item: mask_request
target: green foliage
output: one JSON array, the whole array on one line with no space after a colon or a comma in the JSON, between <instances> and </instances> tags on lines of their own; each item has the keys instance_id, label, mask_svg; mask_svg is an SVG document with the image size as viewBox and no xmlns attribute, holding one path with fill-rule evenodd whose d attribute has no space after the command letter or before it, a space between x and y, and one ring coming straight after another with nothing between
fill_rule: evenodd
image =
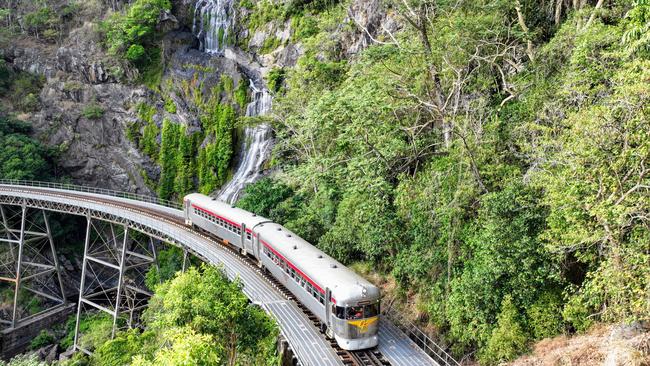
<instances>
[{"instance_id":1,"label":"green foliage","mask_svg":"<svg viewBox=\"0 0 650 366\"><path fill-rule=\"evenodd\" d=\"M145 50L143 46L138 44L132 44L127 50L125 55L126 59L132 62L136 62L140 60L144 57L145 53Z\"/></svg>"},{"instance_id":2,"label":"green foliage","mask_svg":"<svg viewBox=\"0 0 650 366\"><path fill-rule=\"evenodd\" d=\"M65 364L70 366L93 365L111 366L126 365L220 365L225 364L266 365L278 363L275 344L279 332L273 321L258 307L250 303L242 292L239 284L231 282L218 268L203 265L200 269L192 267L185 273L176 272L180 257L178 248L161 252L161 273L166 280L163 284L155 285L155 293L143 317L146 330L133 329L117 333L113 339L108 339L113 319L101 313L86 315L80 324L82 346L94 349L93 356L74 359ZM74 317L71 317L68 326L69 333L62 345L70 343L74 334ZM168 279L175 274L176 278Z\"/></svg>"},{"instance_id":3,"label":"green foliage","mask_svg":"<svg viewBox=\"0 0 650 366\"><path fill-rule=\"evenodd\" d=\"M625 51L628 56L640 56L646 58L650 55L650 4L646 1L640 0L636 0L633 7L625 15L627 23L625 31L622 37L622 42L625 47Z\"/></svg>"},{"instance_id":4,"label":"green foliage","mask_svg":"<svg viewBox=\"0 0 650 366\"><path fill-rule=\"evenodd\" d=\"M319 32L317 20L312 16L295 16L291 18L291 26L293 31L292 38L293 41L299 41L311 37L315 35Z\"/></svg>"},{"instance_id":5,"label":"green foliage","mask_svg":"<svg viewBox=\"0 0 650 366\"><path fill-rule=\"evenodd\" d=\"M248 87L248 85L242 80L240 80L234 93L234 99L237 103L239 106L241 110L245 110L246 107L249 102Z\"/></svg>"},{"instance_id":6,"label":"green foliage","mask_svg":"<svg viewBox=\"0 0 650 366\"><path fill-rule=\"evenodd\" d=\"M3 59L0 63L0 96L9 98L14 108L22 111L29 112L37 110L40 104L38 96L42 87L44 82L44 78L40 76L34 75L24 72L15 72Z\"/></svg>"},{"instance_id":7,"label":"green foliage","mask_svg":"<svg viewBox=\"0 0 650 366\"><path fill-rule=\"evenodd\" d=\"M175 103L174 102L171 98L169 98L165 100L165 102L164 107L167 112L173 114L174 114L177 112L177 108Z\"/></svg>"},{"instance_id":8,"label":"green foliage","mask_svg":"<svg viewBox=\"0 0 650 366\"><path fill-rule=\"evenodd\" d=\"M209 266L202 266L200 270L193 267L173 280L158 287L145 316L151 329L156 332L165 332L170 329L185 327L195 334L201 334L205 336L191 338L181 335L174 338L182 339L187 338L184 342L199 342L192 347L186 343L180 343L178 347L184 347L204 349L201 344L220 344L224 349L214 348L216 354L208 353L202 357L217 357L232 360L257 359L261 350L268 351L263 344L277 336L277 331L273 322L261 309L250 303L240 289L240 285L229 281L219 269ZM261 355L267 360L274 357L273 353ZM171 353L179 352L172 347ZM173 355L164 355L165 360ZM201 357L198 351L195 357Z\"/></svg>"},{"instance_id":9,"label":"green foliage","mask_svg":"<svg viewBox=\"0 0 650 366\"><path fill-rule=\"evenodd\" d=\"M558 270L552 258L538 238L545 226L546 211L538 202L538 193L534 190L518 184L506 186L502 191L488 194L484 196L477 221L478 227L473 227L466 239L472 254L471 259L465 260L462 272L451 284L451 293L448 302L448 317L451 328L451 334L461 342L484 342L491 332L491 327L506 295L515 306L526 308L532 304L546 287L554 288Z\"/></svg>"},{"instance_id":10,"label":"green foliage","mask_svg":"<svg viewBox=\"0 0 650 366\"><path fill-rule=\"evenodd\" d=\"M347 62L339 44L346 36L346 8L337 4L313 17L304 10L292 16L293 37L304 45L304 55L284 75L269 73L268 88L285 87L275 95L273 116L277 133L274 166L282 171L274 178L251 186L238 205L261 213L280 222L344 262L363 260L381 271L389 270L401 287L396 292L424 300L413 318L427 319L459 355L473 352L488 364L515 358L531 341L574 330L582 331L598 321L631 322L648 319L649 240L647 195L648 177L644 164L648 157L648 101L647 6L641 2L611 3L592 13L592 9L559 14L560 25L554 25L554 13L532 1L517 2L529 30L522 30L514 4L506 1L442 2L389 3L391 11L404 16L430 9L425 28L414 18L392 36L377 35L378 42ZM524 61L503 54L504 43L529 56Z\"/></svg>"},{"instance_id":11,"label":"green foliage","mask_svg":"<svg viewBox=\"0 0 650 366\"><path fill-rule=\"evenodd\" d=\"M208 107L207 114L202 115L202 123L205 129L210 142L200 149L197 161L199 184L199 191L208 195L226 181L228 173L228 169L233 152L232 149L232 135L235 122L235 113L232 106L216 103Z\"/></svg>"},{"instance_id":12,"label":"green foliage","mask_svg":"<svg viewBox=\"0 0 650 366\"><path fill-rule=\"evenodd\" d=\"M283 86L284 81L286 72L283 68L273 68L266 77L269 90L275 93L280 92Z\"/></svg>"},{"instance_id":13,"label":"green foliage","mask_svg":"<svg viewBox=\"0 0 650 366\"><path fill-rule=\"evenodd\" d=\"M168 249L159 251L157 256L159 269L154 266L152 266L146 275L145 283L149 289L155 289L160 283L168 281L172 279L176 273L182 269L182 262L183 254L181 249L176 247L171 247Z\"/></svg>"},{"instance_id":14,"label":"green foliage","mask_svg":"<svg viewBox=\"0 0 650 366\"><path fill-rule=\"evenodd\" d=\"M178 151L180 136L185 134L185 130L179 125L168 120L164 120L163 123L159 163L161 170L161 175L159 183L158 192L159 197L163 199L170 199L174 192L174 184L177 172L177 165L176 156Z\"/></svg>"},{"instance_id":15,"label":"green foliage","mask_svg":"<svg viewBox=\"0 0 650 366\"><path fill-rule=\"evenodd\" d=\"M193 181L196 170L196 165L194 153L195 150L196 140L186 134L185 127L182 127L179 135L178 150L176 154L175 164L177 170L174 185L174 191L180 198L194 190L194 183Z\"/></svg>"},{"instance_id":16,"label":"green foliage","mask_svg":"<svg viewBox=\"0 0 650 366\"><path fill-rule=\"evenodd\" d=\"M232 94L234 87L234 82L232 78L228 75L224 73L225 74L221 74L220 79L220 88L225 91L228 96L232 96Z\"/></svg>"},{"instance_id":17,"label":"green foliage","mask_svg":"<svg viewBox=\"0 0 650 366\"><path fill-rule=\"evenodd\" d=\"M52 157L51 152L47 150L36 141L27 135L32 131L29 125L16 120L0 111L0 151L0 176L4 179L29 180L47 180L50 176L52 171L50 161Z\"/></svg>"},{"instance_id":18,"label":"green foliage","mask_svg":"<svg viewBox=\"0 0 650 366\"><path fill-rule=\"evenodd\" d=\"M272 35L265 39L263 44L259 51L260 54L267 54L273 51L278 48L281 44L281 40L276 37Z\"/></svg>"},{"instance_id":19,"label":"green foliage","mask_svg":"<svg viewBox=\"0 0 650 366\"><path fill-rule=\"evenodd\" d=\"M141 333L136 329L132 329L125 332L118 333L114 339L108 340L96 348L91 359L93 365L112 366L120 366L130 364L134 356L147 357L151 357L157 349L156 344L156 334L152 332L148 331Z\"/></svg>"},{"instance_id":20,"label":"green foliage","mask_svg":"<svg viewBox=\"0 0 650 366\"><path fill-rule=\"evenodd\" d=\"M143 132L142 136L139 140L139 146L140 150L154 160L158 160L159 149L157 140L160 130L153 119L156 112L155 108L145 103L140 103L137 108L139 118L144 124Z\"/></svg>"},{"instance_id":21,"label":"green foliage","mask_svg":"<svg viewBox=\"0 0 650 366\"><path fill-rule=\"evenodd\" d=\"M52 40L55 39L57 34L55 28L58 20L54 11L48 7L44 6L35 11L25 14L24 18L24 22L28 32L33 33L37 38L47 32L47 36L44 38Z\"/></svg>"},{"instance_id":22,"label":"green foliage","mask_svg":"<svg viewBox=\"0 0 650 366\"><path fill-rule=\"evenodd\" d=\"M224 364L224 360L222 347L218 344L215 345L214 336L197 333L188 327L184 328L175 328L167 332L164 336L171 345L160 350L151 361L140 355L136 356L133 360L132 366L176 365L188 365L207 366Z\"/></svg>"},{"instance_id":23,"label":"green foliage","mask_svg":"<svg viewBox=\"0 0 650 366\"><path fill-rule=\"evenodd\" d=\"M86 105L82 111L82 115L86 118L88 119L95 120L99 119L103 116L105 111L104 110L100 105L95 102L92 103L88 105Z\"/></svg>"},{"instance_id":24,"label":"green foliage","mask_svg":"<svg viewBox=\"0 0 650 366\"><path fill-rule=\"evenodd\" d=\"M562 313L562 299L559 294L551 292L546 292L541 295L534 304L527 308L528 327L534 338L535 339L541 339L551 337L561 333L563 325L562 319L557 315Z\"/></svg>"},{"instance_id":25,"label":"green foliage","mask_svg":"<svg viewBox=\"0 0 650 366\"><path fill-rule=\"evenodd\" d=\"M93 350L99 347L110 338L112 330L113 320L109 315L103 312L92 313L84 314L80 320L79 325L79 345L88 350ZM75 325L75 317L71 316L66 324L66 336L61 340L60 344L62 348L66 349L73 345L74 341Z\"/></svg>"},{"instance_id":26,"label":"green foliage","mask_svg":"<svg viewBox=\"0 0 650 366\"><path fill-rule=\"evenodd\" d=\"M159 90L159 88L164 70L164 65L161 54L162 50L157 47L150 47L146 49L146 57L147 62L141 63L139 67L140 73L140 81L151 89L154 90Z\"/></svg>"},{"instance_id":27,"label":"green foliage","mask_svg":"<svg viewBox=\"0 0 650 366\"><path fill-rule=\"evenodd\" d=\"M480 358L482 363L489 365L497 365L511 360L526 350L526 343L527 337L517 319L518 309L513 305L511 297L506 296L501 305L501 311L498 317L498 322L496 327L492 333L485 350Z\"/></svg>"},{"instance_id":28,"label":"green foliage","mask_svg":"<svg viewBox=\"0 0 650 366\"><path fill-rule=\"evenodd\" d=\"M35 338L34 337L30 343L30 349L35 350L48 345L53 344L56 340L55 336L53 334L46 330L41 330L41 331Z\"/></svg>"},{"instance_id":29,"label":"green foliage","mask_svg":"<svg viewBox=\"0 0 650 366\"><path fill-rule=\"evenodd\" d=\"M160 51L156 49L156 40L157 36L156 29L161 11L171 11L171 4L169 0L136 0L123 12L114 13L102 24L105 34L105 42L110 53L131 62L146 73L150 72L151 64L160 63L160 57L156 59L154 55ZM152 80L149 76L143 80Z\"/></svg>"},{"instance_id":30,"label":"green foliage","mask_svg":"<svg viewBox=\"0 0 650 366\"><path fill-rule=\"evenodd\" d=\"M48 364L40 361L37 355L34 354L30 355L20 355L13 358L8 362L0 360L0 366L48 366Z\"/></svg>"},{"instance_id":31,"label":"green foliage","mask_svg":"<svg viewBox=\"0 0 650 366\"><path fill-rule=\"evenodd\" d=\"M242 196L237 202L237 207L257 214L268 218L271 217L271 211L288 198L292 196L292 190L287 186L270 178L264 178L256 182L247 186L244 190Z\"/></svg>"},{"instance_id":32,"label":"green foliage","mask_svg":"<svg viewBox=\"0 0 650 366\"><path fill-rule=\"evenodd\" d=\"M282 21L287 17L282 3L269 0L261 0L254 4L256 8L247 18L249 32L252 34L259 28L267 23L275 20Z\"/></svg>"}]
</instances>

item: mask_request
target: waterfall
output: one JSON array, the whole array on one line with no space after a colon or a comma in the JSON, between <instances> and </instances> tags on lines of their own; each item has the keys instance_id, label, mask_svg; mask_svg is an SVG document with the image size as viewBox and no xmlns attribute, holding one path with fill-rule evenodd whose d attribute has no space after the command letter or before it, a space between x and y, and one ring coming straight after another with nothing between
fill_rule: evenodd
<instances>
[{"instance_id":1,"label":"waterfall","mask_svg":"<svg viewBox=\"0 0 650 366\"><path fill-rule=\"evenodd\" d=\"M272 134L271 127L265 123L254 127L246 127L244 134L244 141L241 145L242 150L239 164L232 179L220 191L218 198L229 203L234 203L246 185L256 181L260 177L263 165L270 155L272 144ZM221 57L225 55L225 48L229 34L232 30L233 0L198 0L195 7L192 31L199 41L201 51ZM252 96L252 102L247 105L246 116L258 116L263 115L270 111L272 99L262 80L250 81L250 88Z\"/></svg>"},{"instance_id":2,"label":"waterfall","mask_svg":"<svg viewBox=\"0 0 650 366\"><path fill-rule=\"evenodd\" d=\"M233 12L233 0L200 0L196 2L193 24L193 33L199 39L200 45L200 50L210 54L222 54L231 28L231 15Z\"/></svg>"},{"instance_id":3,"label":"waterfall","mask_svg":"<svg viewBox=\"0 0 650 366\"><path fill-rule=\"evenodd\" d=\"M262 166L269 156L271 151L272 143L272 134L271 127L265 123L254 127L247 127L245 131L244 144L243 148L244 153L233 177L231 181L223 187L218 196L219 199L228 203L234 203L238 198L245 186L256 181L261 175ZM252 102L247 105L246 112L246 116L256 116L263 115L270 111L272 100L271 96L266 88L256 86L251 79L250 86L253 98Z\"/></svg>"}]
</instances>

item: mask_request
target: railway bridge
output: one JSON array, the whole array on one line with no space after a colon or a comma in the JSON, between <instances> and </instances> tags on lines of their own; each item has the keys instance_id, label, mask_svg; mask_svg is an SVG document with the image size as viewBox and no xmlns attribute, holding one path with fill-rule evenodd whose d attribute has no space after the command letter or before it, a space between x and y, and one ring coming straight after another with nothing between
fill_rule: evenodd
<instances>
[{"instance_id":1,"label":"railway bridge","mask_svg":"<svg viewBox=\"0 0 650 366\"><path fill-rule=\"evenodd\" d=\"M9 282L13 288L13 311L9 311L9 319L0 320L5 330L18 327L30 318L21 318L17 308L20 292L25 290L48 300L52 307L46 311L71 305L65 297L57 256L48 218L48 211L85 217L86 230L83 262L76 311L75 349L88 353L78 341L78 324L81 313L92 308L110 314L113 318L113 333L121 326L130 327L151 294L137 281L128 280L128 272L139 271L157 263L155 241L162 241L181 248L185 252L184 267L189 253L207 262L222 267L230 279L240 278L245 295L276 319L283 335L300 365L309 366L350 365L393 365L398 366L431 365L459 365L445 351L422 335L406 334L392 322L384 319L380 322L379 345L374 351L356 353L343 351L323 336L314 322L315 318L294 301L286 291L249 261L215 239L184 225L182 209L179 204L150 197L108 190L40 182L0 181L0 244L11 249L1 252L14 263L4 262L0 275L0 281ZM99 276L110 277L113 281L102 281ZM32 281L38 281L39 287L29 285Z\"/></svg>"}]
</instances>

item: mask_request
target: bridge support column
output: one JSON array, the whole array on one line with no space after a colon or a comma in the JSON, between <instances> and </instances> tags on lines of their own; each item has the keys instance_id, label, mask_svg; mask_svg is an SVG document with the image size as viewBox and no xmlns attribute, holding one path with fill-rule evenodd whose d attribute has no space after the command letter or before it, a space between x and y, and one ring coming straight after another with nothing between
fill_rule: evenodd
<instances>
[{"instance_id":1,"label":"bridge support column","mask_svg":"<svg viewBox=\"0 0 650 366\"><path fill-rule=\"evenodd\" d=\"M13 291L13 303L10 319L0 319L0 325L5 330L19 327L22 323L54 309L65 305L65 295L57 256L47 214L43 210L29 209L24 205L20 206L6 206L0 205L0 287L10 287ZM29 292L31 296L25 296Z\"/></svg>"},{"instance_id":2,"label":"bridge support column","mask_svg":"<svg viewBox=\"0 0 650 366\"><path fill-rule=\"evenodd\" d=\"M84 311L93 310L105 313L109 316L112 323L110 338L115 337L118 330L130 328L138 325L140 313L147 305L149 299L152 295L145 284L146 272L151 265L156 265L157 254L153 240L146 235L130 229L126 226L98 220L88 217L84 249L84 256L76 320L74 348L88 354L92 351L83 344L83 336L80 332L80 324Z\"/></svg>"},{"instance_id":3,"label":"bridge support column","mask_svg":"<svg viewBox=\"0 0 650 366\"><path fill-rule=\"evenodd\" d=\"M183 252L182 270L183 274L187 270L189 261L189 254L188 250L184 249Z\"/></svg>"}]
</instances>

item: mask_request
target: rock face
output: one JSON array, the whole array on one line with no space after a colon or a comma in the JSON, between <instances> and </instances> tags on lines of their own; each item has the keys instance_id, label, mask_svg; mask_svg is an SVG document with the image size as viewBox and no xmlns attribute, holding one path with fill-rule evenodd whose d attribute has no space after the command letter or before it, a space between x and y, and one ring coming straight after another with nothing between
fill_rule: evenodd
<instances>
[{"instance_id":1,"label":"rock face","mask_svg":"<svg viewBox=\"0 0 650 366\"><path fill-rule=\"evenodd\" d=\"M10 61L16 69L44 76L45 84L40 94L42 109L29 118L39 139L60 152L59 163L77 183L106 188L144 193L151 193L140 173L144 170L153 170L153 164L140 154L137 149L126 137L127 124L136 118L135 105L150 98L152 93L141 87L119 83L118 79L133 76L133 72L111 61L101 50L97 33L91 23L73 31L59 48L31 42L15 42L13 47L4 51L4 58ZM85 118L84 111L91 106L98 106L103 112L102 116L96 119Z\"/></svg>"},{"instance_id":2,"label":"rock face","mask_svg":"<svg viewBox=\"0 0 650 366\"><path fill-rule=\"evenodd\" d=\"M40 95L44 108L31 119L38 136L50 146L57 146L61 152L59 163L76 181L90 186L138 192L149 192L140 173L143 167L152 164L137 151L136 147L127 139L124 133L127 129L127 124L136 118L134 108L137 103L146 100L148 92L141 88L133 88L116 83L96 84L75 83L74 81L49 79ZM83 116L83 109L94 103L105 111L100 119L90 119Z\"/></svg>"},{"instance_id":3,"label":"rock face","mask_svg":"<svg viewBox=\"0 0 650 366\"><path fill-rule=\"evenodd\" d=\"M101 45L101 38L96 24L88 22L71 31L59 46L45 44L26 38L1 51L0 55L17 69L40 75L46 80L40 96L43 109L29 116L38 137L46 144L60 151L58 162L77 183L106 188L144 193L153 193L146 183L148 179L156 181L160 173L156 163L139 151L137 146L126 137L126 131L137 119L137 104L146 103L155 107L157 112L152 119L161 127L164 119L187 125L189 131L200 129L200 113L191 95L187 95L187 85L200 89L203 97L207 99L224 74L228 75L237 87L241 81L248 85L250 79L260 84L265 76L274 67L294 67L304 51L302 44L292 39L291 20L267 23L250 36L246 52L236 48L225 48L222 57L211 56L198 51L200 42L192 32L196 0L172 0L172 13L161 13L159 31L166 33L161 47L166 65L160 92L155 92L133 82L137 77L137 71L107 55ZM372 43L373 39L397 30L397 23L384 11L380 0L354 0L349 7L347 23L355 23L356 29L343 24L332 35L343 58L352 58ZM257 53L269 38L277 40L278 47L263 55ZM249 30L234 26L236 39L247 39ZM172 99L177 108L176 114L165 111L164 101ZM104 111L100 117L85 112L91 107Z\"/></svg>"}]
</instances>

